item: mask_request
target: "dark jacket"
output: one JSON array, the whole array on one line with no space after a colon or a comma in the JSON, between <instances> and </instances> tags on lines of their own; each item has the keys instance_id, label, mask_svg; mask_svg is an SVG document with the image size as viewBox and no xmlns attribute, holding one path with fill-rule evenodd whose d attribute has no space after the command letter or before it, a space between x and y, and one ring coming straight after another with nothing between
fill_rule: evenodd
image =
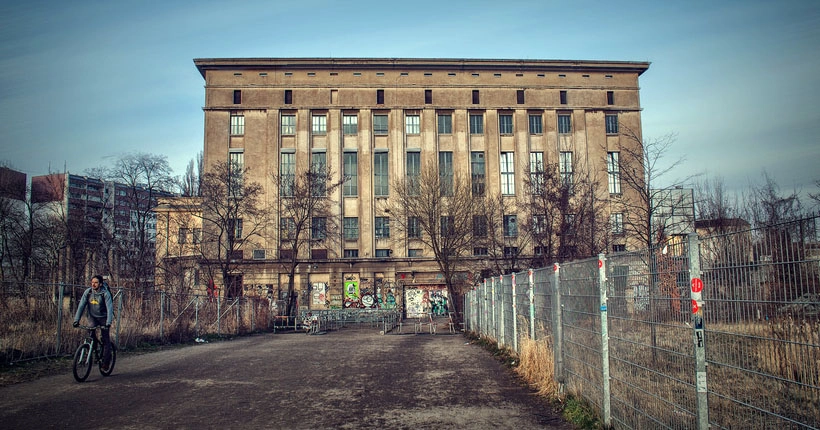
<instances>
[{"instance_id":1,"label":"dark jacket","mask_svg":"<svg viewBox=\"0 0 820 430\"><path fill-rule=\"evenodd\" d=\"M92 288L88 288L83 295L79 303L77 311L75 315L74 322L79 322L86 307L88 307L88 318L98 324L104 320L106 325L111 325L113 321L113 299L110 293L107 289L101 287L95 292Z\"/></svg>"}]
</instances>

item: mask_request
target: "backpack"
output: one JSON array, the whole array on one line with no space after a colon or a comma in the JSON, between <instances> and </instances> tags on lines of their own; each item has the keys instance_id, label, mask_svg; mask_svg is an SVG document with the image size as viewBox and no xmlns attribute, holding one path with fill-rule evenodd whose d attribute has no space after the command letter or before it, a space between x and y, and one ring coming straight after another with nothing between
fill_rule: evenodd
<instances>
[{"instance_id":1,"label":"backpack","mask_svg":"<svg viewBox=\"0 0 820 430\"><path fill-rule=\"evenodd\" d=\"M112 292L111 291L110 287L107 282L104 281L101 288L105 291L107 291L112 298L112 300L114 296Z\"/></svg>"}]
</instances>

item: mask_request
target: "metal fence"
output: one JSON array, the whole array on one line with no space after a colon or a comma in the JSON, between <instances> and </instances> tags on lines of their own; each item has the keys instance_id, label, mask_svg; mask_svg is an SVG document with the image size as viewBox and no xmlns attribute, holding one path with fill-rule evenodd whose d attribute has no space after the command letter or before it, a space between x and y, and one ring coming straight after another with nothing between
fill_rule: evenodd
<instances>
[{"instance_id":1,"label":"metal fence","mask_svg":"<svg viewBox=\"0 0 820 430\"><path fill-rule=\"evenodd\" d=\"M188 294L177 294L159 291L145 292L110 287L114 298L114 311L115 321L112 328L112 337L122 350L145 344L187 342L210 335L238 335L273 329L282 321L276 318L276 306L266 299L248 298L229 299ZM0 290L0 362L11 363L32 359L73 353L85 333L71 326L80 299L87 286L24 283L20 284L5 283Z\"/></svg>"},{"instance_id":2,"label":"metal fence","mask_svg":"<svg viewBox=\"0 0 820 430\"><path fill-rule=\"evenodd\" d=\"M465 322L467 329L494 340L501 346L520 352L519 343L524 338L547 343L554 352L555 379L567 390L588 400L599 412L605 424L617 428L667 428L672 429L711 428L780 428L817 429L820 425L820 248L817 244L817 216L782 225L733 231L700 238L694 234L656 249L615 254L487 279L465 296Z\"/></svg>"}]
</instances>

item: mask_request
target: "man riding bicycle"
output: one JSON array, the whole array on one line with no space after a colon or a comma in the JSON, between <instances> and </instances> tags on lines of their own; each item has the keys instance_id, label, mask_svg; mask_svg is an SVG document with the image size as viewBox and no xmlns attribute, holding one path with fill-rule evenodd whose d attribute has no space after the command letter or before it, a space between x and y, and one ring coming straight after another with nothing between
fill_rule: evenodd
<instances>
[{"instance_id":1,"label":"man riding bicycle","mask_svg":"<svg viewBox=\"0 0 820 430\"><path fill-rule=\"evenodd\" d=\"M113 319L113 299L110 292L107 288L103 288L104 281L102 275L95 275L91 280L91 287L86 290L80 300L73 324L74 328L78 326L84 310L88 306L87 316L91 326L101 326L101 339L103 347L103 370L107 370L110 364L111 352L111 345L109 332Z\"/></svg>"}]
</instances>

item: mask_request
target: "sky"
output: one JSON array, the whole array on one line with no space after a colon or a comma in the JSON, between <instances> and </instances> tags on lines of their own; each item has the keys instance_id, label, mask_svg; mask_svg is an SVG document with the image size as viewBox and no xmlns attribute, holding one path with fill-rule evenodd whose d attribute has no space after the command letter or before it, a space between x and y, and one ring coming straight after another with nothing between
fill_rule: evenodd
<instances>
[{"instance_id":1,"label":"sky","mask_svg":"<svg viewBox=\"0 0 820 430\"><path fill-rule=\"evenodd\" d=\"M721 179L729 190L738 192L761 182L764 172L776 180L784 192L817 193L820 165L820 1L596 1L508 0L504 1L416 0L407 2L314 0L309 2L269 0L225 1L31 1L2 3L0 17L0 163L33 176L65 170L77 174L109 164L127 152L164 155L177 176L203 147L205 83L193 63L194 58L281 57L471 58L648 61L652 64L639 79L644 139L655 139L674 134L674 143L661 161L676 168L659 180L671 184L697 173L701 179Z\"/></svg>"}]
</instances>

